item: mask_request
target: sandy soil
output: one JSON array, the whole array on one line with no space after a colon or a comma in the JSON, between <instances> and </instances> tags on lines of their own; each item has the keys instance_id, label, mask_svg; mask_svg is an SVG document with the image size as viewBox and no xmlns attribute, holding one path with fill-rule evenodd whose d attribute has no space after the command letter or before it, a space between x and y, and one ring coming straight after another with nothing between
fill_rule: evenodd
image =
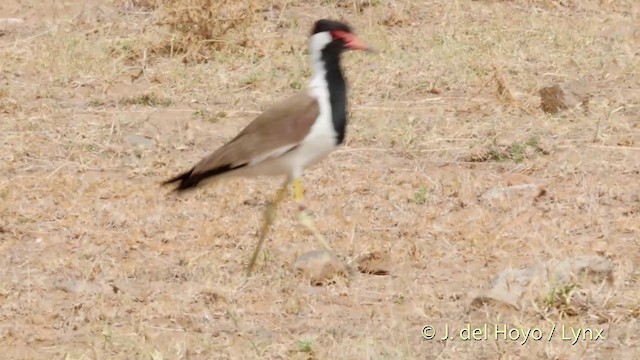
<instances>
[{"instance_id":1,"label":"sandy soil","mask_svg":"<svg viewBox=\"0 0 640 360\"><path fill-rule=\"evenodd\" d=\"M256 2L260 21L248 28L250 39L215 52L210 62L183 62L184 56L153 51L163 32L156 23L157 10L129 2L5 0L0 5L0 253L0 357L8 359L584 359L640 358L640 269L640 5L635 1L287 1ZM348 53L343 61L350 88L350 123L345 147L305 174L307 206L314 212L320 230L343 258L350 261L375 250L391 257L389 275L355 274L313 287L290 268L295 259L319 245L296 221L293 199L282 206L255 275L247 280L244 270L255 245L264 207L281 179L240 179L221 182L177 198L158 183L191 165L230 138L264 108L304 85L309 75L305 38L313 21L321 17L348 19L360 36L380 51L377 55ZM565 283L547 290L524 310L492 303L472 307L473 300L501 271L589 255L600 256L611 262L611 279L588 286ZM582 80L590 95L588 103L553 115L540 110L539 88L572 80ZM473 341L460 338L460 329L486 326L539 330L542 340L505 339L492 333ZM491 188L530 183L545 191L523 192L493 202L482 196ZM562 337L561 329L592 329L575 343ZM432 325L438 337L427 341L420 331ZM500 96L497 83L507 87L510 95ZM452 340L438 340L448 326Z\"/></svg>"}]
</instances>

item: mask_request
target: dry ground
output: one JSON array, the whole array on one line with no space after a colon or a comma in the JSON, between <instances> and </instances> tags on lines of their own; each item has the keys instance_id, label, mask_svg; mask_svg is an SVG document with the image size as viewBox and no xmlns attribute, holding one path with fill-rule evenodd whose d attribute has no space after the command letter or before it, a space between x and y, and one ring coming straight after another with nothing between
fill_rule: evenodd
<instances>
[{"instance_id":1,"label":"dry ground","mask_svg":"<svg viewBox=\"0 0 640 360\"><path fill-rule=\"evenodd\" d=\"M209 62L190 61L184 53L162 50L155 9L131 2L7 0L0 3L0 199L0 347L3 359L203 359L215 358L372 359L523 359L640 358L640 247L640 5L635 0L536 1L257 1L254 23L244 30L247 38L226 37ZM310 286L290 270L295 258L318 245L295 221L292 202L283 206L255 275L246 281L243 271L254 245L263 207L280 179L231 180L179 197L169 196L159 182L189 166L227 140L270 103L299 89L309 77L305 38L313 21L320 17L347 18L361 36L381 52L377 55L348 53L343 64L350 83L350 124L346 146L306 174L308 204L319 219L318 226L342 256L351 259L372 250L387 251L393 262L389 276L358 274L325 286ZM560 301L541 301L536 311L470 306L473 296L503 269L524 267L548 260L598 254L608 257L614 265L614 285L598 287L578 306ZM551 341L442 341L421 339L423 325L457 329L469 325L497 324L542 329L547 336L552 324L605 329L605 340L570 343L557 336ZM538 88L574 78L588 83L593 95L587 106L551 115L540 110ZM486 190L514 177L517 173L546 186L540 198L524 194L496 207L479 198ZM496 68L514 98L497 96ZM140 146L130 145L132 134L152 139Z\"/></svg>"}]
</instances>

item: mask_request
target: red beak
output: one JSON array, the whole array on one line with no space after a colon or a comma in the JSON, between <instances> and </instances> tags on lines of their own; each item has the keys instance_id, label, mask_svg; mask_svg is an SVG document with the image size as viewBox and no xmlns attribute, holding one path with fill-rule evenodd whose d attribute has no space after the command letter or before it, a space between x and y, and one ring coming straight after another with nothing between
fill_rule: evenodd
<instances>
[{"instance_id":1,"label":"red beak","mask_svg":"<svg viewBox=\"0 0 640 360\"><path fill-rule=\"evenodd\" d=\"M346 47L352 50L362 50L372 52L374 51L362 40L351 33L338 30L331 31L333 38L341 38L344 42Z\"/></svg>"},{"instance_id":2,"label":"red beak","mask_svg":"<svg viewBox=\"0 0 640 360\"><path fill-rule=\"evenodd\" d=\"M345 42L347 47L353 50L369 50L369 48L367 44L359 38L353 35L352 35L350 40Z\"/></svg>"}]
</instances>

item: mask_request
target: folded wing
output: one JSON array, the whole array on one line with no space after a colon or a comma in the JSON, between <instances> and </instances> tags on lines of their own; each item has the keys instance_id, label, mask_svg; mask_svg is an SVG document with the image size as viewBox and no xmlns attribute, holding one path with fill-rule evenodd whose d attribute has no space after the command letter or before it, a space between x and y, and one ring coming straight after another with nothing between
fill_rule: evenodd
<instances>
[{"instance_id":1,"label":"folded wing","mask_svg":"<svg viewBox=\"0 0 640 360\"><path fill-rule=\"evenodd\" d=\"M319 114L318 100L304 92L300 92L268 109L249 124L234 138L198 163L193 168L166 181L162 184L168 184L179 181L181 182L175 190L180 191L195 187L202 180L244 167L256 165L268 159L281 156L299 145L309 132Z\"/></svg>"}]
</instances>

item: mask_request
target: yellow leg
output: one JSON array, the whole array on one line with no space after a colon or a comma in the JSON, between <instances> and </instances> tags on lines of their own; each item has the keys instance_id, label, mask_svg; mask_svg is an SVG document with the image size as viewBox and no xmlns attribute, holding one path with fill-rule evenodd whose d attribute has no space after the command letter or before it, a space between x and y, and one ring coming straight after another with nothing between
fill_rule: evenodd
<instances>
[{"instance_id":1,"label":"yellow leg","mask_svg":"<svg viewBox=\"0 0 640 360\"><path fill-rule=\"evenodd\" d=\"M303 188L302 181L300 178L296 178L293 182L294 194L294 198L296 202L301 203L304 199L304 192Z\"/></svg>"},{"instance_id":2,"label":"yellow leg","mask_svg":"<svg viewBox=\"0 0 640 360\"><path fill-rule=\"evenodd\" d=\"M250 276L252 272L265 239L267 234L270 227L273 223L275 219L277 207L279 203L283 201L287 193L289 182L288 178L283 185L276 194L275 198L272 202L268 204L264 214L264 220L263 225L261 229L260 236L258 243L255 249L247 269L247 276Z\"/></svg>"},{"instance_id":3,"label":"yellow leg","mask_svg":"<svg viewBox=\"0 0 640 360\"><path fill-rule=\"evenodd\" d=\"M299 205L300 209L297 215L298 221L310 231L314 236L319 243L328 251L333 251L328 243L320 233L315 226L311 217L306 211L304 204L303 206L304 194L303 189L302 182L300 178L296 178L293 182L294 192L294 196L296 201Z\"/></svg>"}]
</instances>

